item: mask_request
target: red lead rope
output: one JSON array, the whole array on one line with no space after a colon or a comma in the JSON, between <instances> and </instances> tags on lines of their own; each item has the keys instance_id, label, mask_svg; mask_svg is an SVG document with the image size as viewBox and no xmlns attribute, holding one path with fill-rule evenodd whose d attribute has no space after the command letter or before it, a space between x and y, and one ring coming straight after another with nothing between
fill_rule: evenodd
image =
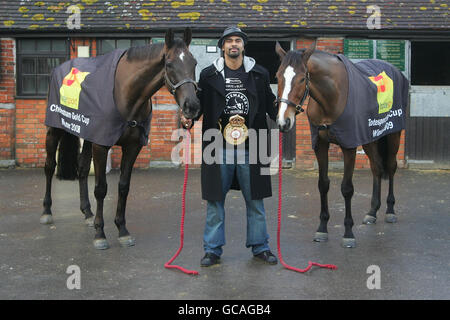
<instances>
[{"instance_id":1,"label":"red lead rope","mask_svg":"<svg viewBox=\"0 0 450 320\"><path fill-rule=\"evenodd\" d=\"M322 268L337 269L336 265L326 264L321 264L309 261L308 267L304 269L300 269L287 265L282 258L280 241L281 227L281 214L282 192L282 134L280 131L279 136L279 181L278 204L278 226L277 235L278 257L284 267L290 270L302 273L309 271L314 265ZM184 243L184 235L185 203L185 199L188 176L188 166L190 142L190 130L186 138L185 157L185 167L183 188L182 197L182 214L180 228L180 246L175 254L164 266L165 268L172 269L177 269L187 274L198 275L199 273L194 270L189 270L177 265L170 265L178 256L182 250Z\"/></svg>"},{"instance_id":2,"label":"red lead rope","mask_svg":"<svg viewBox=\"0 0 450 320\"><path fill-rule=\"evenodd\" d=\"M190 149L190 130L188 130L188 134L185 138L186 144L184 152L185 156L185 164L184 179L182 195L182 214L180 228L180 246L178 250L175 254L164 266L165 268L172 269L177 269L187 274L194 275L199 275L198 271L193 270L189 270L177 265L170 265L177 257L180 253L183 247L184 243L184 224L186 204L186 192L188 177L188 168Z\"/></svg>"},{"instance_id":3,"label":"red lead rope","mask_svg":"<svg viewBox=\"0 0 450 320\"><path fill-rule=\"evenodd\" d=\"M309 261L308 263L308 267L304 269L301 269L290 266L285 263L282 257L281 250L280 240L281 228L281 215L282 193L282 134L280 130L279 135L279 180L278 203L278 225L277 238L278 256L280 261L284 267L290 270L302 273L309 271L313 266L317 266L322 268L337 269L337 266L329 264L321 264Z\"/></svg>"}]
</instances>

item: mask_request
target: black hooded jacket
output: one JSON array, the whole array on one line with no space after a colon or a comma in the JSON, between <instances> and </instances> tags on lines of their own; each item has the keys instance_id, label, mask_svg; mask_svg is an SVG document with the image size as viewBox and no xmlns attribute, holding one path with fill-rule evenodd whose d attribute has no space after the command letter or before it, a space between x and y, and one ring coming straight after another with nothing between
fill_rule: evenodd
<instances>
[{"instance_id":1,"label":"black hooded jacket","mask_svg":"<svg viewBox=\"0 0 450 320\"><path fill-rule=\"evenodd\" d=\"M255 129L257 134L258 146L261 132L258 129L265 129L269 134L266 117L267 113L271 119L276 120L277 111L274 105L275 97L270 87L269 72L261 66L256 64L254 59L244 56L244 67L249 76L247 81L244 85L248 92L250 109L249 110L249 129ZM200 75L199 86L202 90L198 93L201 105L201 113L199 116L203 115L203 120L202 133L209 129L218 129L218 121L225 107L225 84L223 67L224 65L224 58L218 58L213 64L203 69ZM215 163L211 164L206 164L202 156L201 174L202 196L203 200L218 201L224 200L222 191L221 174L219 165ZM257 164L250 164L250 173L251 191L252 199L260 199L272 196L270 175L265 174L261 174L261 168L265 167L268 168L270 164L261 164L259 157L259 148ZM235 175L231 188L239 190L240 188ZM212 141L202 141L202 151L203 152Z\"/></svg>"}]
</instances>

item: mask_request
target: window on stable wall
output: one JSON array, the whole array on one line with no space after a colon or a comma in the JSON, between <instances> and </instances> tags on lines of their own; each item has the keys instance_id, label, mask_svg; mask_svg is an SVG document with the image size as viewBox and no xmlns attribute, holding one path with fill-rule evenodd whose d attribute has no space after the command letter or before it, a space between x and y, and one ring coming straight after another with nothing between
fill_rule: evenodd
<instances>
[{"instance_id":1,"label":"window on stable wall","mask_svg":"<svg viewBox=\"0 0 450 320\"><path fill-rule=\"evenodd\" d=\"M19 39L17 42L17 96L30 97L45 97L47 94L50 76L52 69L69 59L69 48L67 39Z\"/></svg>"},{"instance_id":2,"label":"window on stable wall","mask_svg":"<svg viewBox=\"0 0 450 320\"><path fill-rule=\"evenodd\" d=\"M429 42L411 41L411 85L421 85L450 86L450 68L448 67L450 64L450 42Z\"/></svg>"},{"instance_id":3,"label":"window on stable wall","mask_svg":"<svg viewBox=\"0 0 450 320\"><path fill-rule=\"evenodd\" d=\"M97 42L97 51L98 55L106 54L107 53L112 51L116 49L127 49L131 47L140 46L150 44L150 38L135 38L131 39L98 39Z\"/></svg>"}]
</instances>

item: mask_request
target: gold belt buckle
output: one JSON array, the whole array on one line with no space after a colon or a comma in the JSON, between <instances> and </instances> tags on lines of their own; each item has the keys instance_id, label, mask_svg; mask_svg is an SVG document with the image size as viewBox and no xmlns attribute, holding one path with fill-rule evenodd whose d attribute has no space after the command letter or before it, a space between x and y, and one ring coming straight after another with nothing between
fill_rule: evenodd
<instances>
[{"instance_id":1,"label":"gold belt buckle","mask_svg":"<svg viewBox=\"0 0 450 320\"><path fill-rule=\"evenodd\" d=\"M239 115L235 115L229 118L229 123L224 127L223 135L226 141L230 144L234 145L238 145L242 143L247 139L248 135L248 130L245 124L245 118Z\"/></svg>"}]
</instances>

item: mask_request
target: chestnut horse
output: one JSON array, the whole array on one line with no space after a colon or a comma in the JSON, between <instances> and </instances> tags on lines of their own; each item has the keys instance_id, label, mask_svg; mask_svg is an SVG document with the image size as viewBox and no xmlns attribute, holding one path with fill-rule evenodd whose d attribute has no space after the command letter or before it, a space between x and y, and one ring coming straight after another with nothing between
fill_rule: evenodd
<instances>
[{"instance_id":1,"label":"chestnut horse","mask_svg":"<svg viewBox=\"0 0 450 320\"><path fill-rule=\"evenodd\" d=\"M318 186L321 201L320 224L313 240L319 242L328 240L327 224L329 219L328 201L327 197L330 181L328 175L328 151L330 143L339 144L329 132L329 128L339 117L343 112L346 106L349 89L348 73L345 66L339 58L335 55L315 49L315 42L312 47L305 50L290 51L286 53L278 43L275 49L282 61L277 73L278 85L278 99L279 109L277 119L277 123L281 131L286 132L294 127L295 115L303 111L302 106L306 98L310 97L306 112L310 123L319 127L317 142L314 150L317 159L319 170L319 177ZM389 188L385 221L392 223L397 221L394 209L394 177L397 167L396 155L399 149L400 137L400 132L394 132L362 146L370 161L370 165L373 177L373 189L370 210L364 219L363 223L372 224L376 222L376 215L380 206L381 178L389 178ZM352 228L354 223L351 212L351 201L354 191L352 180L356 155L356 148L345 148L340 145L344 159L344 173L341 188L341 192L345 200L345 217L344 221L345 231L342 242L343 247L355 247L356 243Z\"/></svg>"},{"instance_id":2,"label":"chestnut horse","mask_svg":"<svg viewBox=\"0 0 450 320\"><path fill-rule=\"evenodd\" d=\"M140 124L150 119L152 110L151 97L156 92L165 84L174 96L178 105L182 108L183 116L189 119L196 117L200 109L200 103L196 96L197 86L195 80L195 67L197 62L188 49L192 36L191 31L188 27L184 32L184 39L174 39L174 33L170 29L166 32L164 44L153 44L141 47L134 47L127 50L119 60L115 74L114 85L114 100L119 112L128 122L128 126L116 144L122 147L121 171L118 189L118 199L116 216L114 221L119 231L119 241L122 246L131 246L135 244L135 240L126 229L125 213L126 202L129 190L132 169L136 159L142 147L140 140L142 134ZM46 146L47 156L45 164L46 186L45 198L43 202L44 210L40 220L42 224L53 224L51 208L52 203L51 194L51 184L56 165L55 155L59 144L58 168L57 174L59 178L72 180L78 177L80 190L80 208L85 217L86 224L95 226L96 231L94 245L95 249L105 249L110 248L104 232L103 207L104 199L107 193L106 168L107 155L110 147L96 144L85 140L80 154L79 138L61 129L49 127L46 138ZM95 188L94 193L97 204L96 216L94 221L89 201L87 180L91 161L93 157L95 173Z\"/></svg>"}]
</instances>

